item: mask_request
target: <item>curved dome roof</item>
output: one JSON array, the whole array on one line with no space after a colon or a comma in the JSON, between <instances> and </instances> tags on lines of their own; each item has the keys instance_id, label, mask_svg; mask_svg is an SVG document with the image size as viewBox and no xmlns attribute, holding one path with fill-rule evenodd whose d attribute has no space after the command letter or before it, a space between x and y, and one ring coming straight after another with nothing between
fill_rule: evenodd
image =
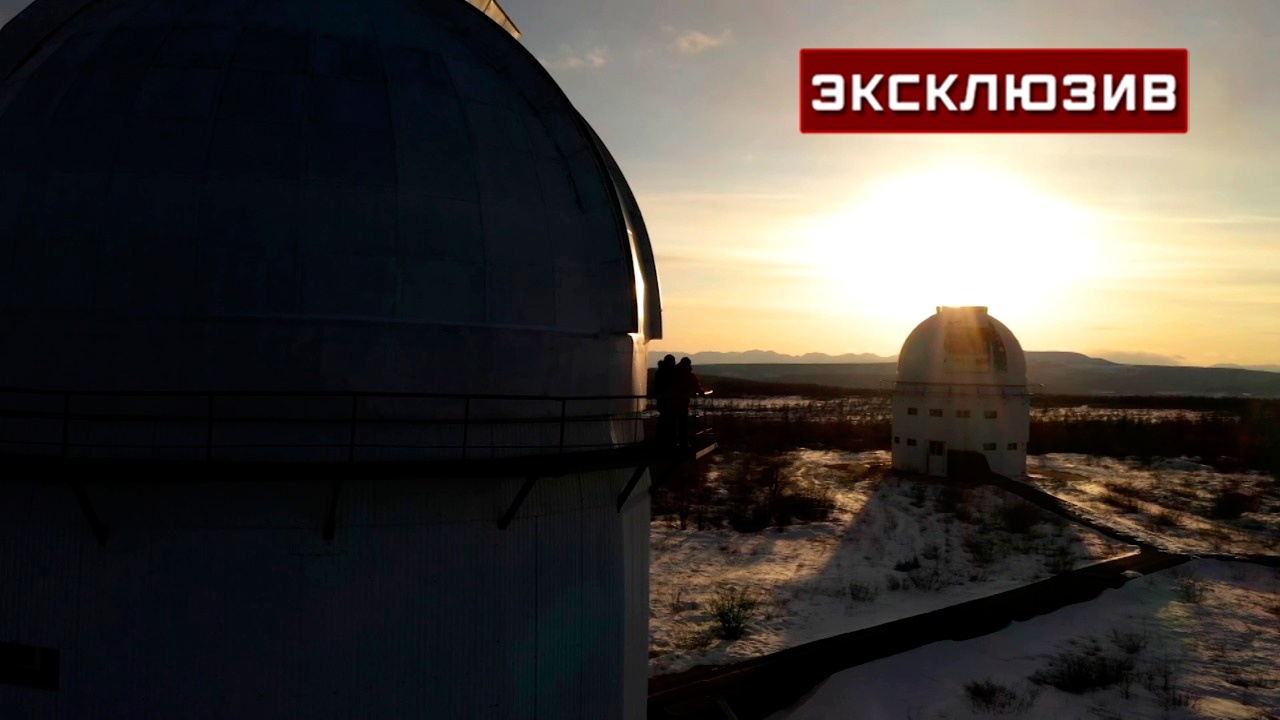
<instances>
[{"instance_id":1,"label":"curved dome roof","mask_svg":"<svg viewBox=\"0 0 1280 720\"><path fill-rule=\"evenodd\" d=\"M1025 355L1018 340L1004 324L988 314L986 307L939 307L936 314L924 320L910 333L899 354L897 378L898 382L917 382L973 384L1026 385Z\"/></svg>"},{"instance_id":2,"label":"curved dome roof","mask_svg":"<svg viewBox=\"0 0 1280 720\"><path fill-rule=\"evenodd\" d=\"M640 213L617 163L543 68L507 31L463 0L38 0L0 30L0 311L0 369L15 382L41 374L24 371L49 362L41 353L93 353L103 337L130 336L159 356L183 351L164 347L175 334L203 343L229 324L288 324L296 334L369 323L389 327L513 328L593 337L631 333L661 338L660 303L653 257Z\"/></svg>"}]
</instances>

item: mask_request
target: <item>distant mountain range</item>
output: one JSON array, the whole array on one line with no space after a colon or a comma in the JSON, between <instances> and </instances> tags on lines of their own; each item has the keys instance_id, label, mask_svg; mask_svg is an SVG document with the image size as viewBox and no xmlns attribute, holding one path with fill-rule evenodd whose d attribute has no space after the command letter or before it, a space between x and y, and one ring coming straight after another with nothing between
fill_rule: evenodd
<instances>
[{"instance_id":1,"label":"distant mountain range","mask_svg":"<svg viewBox=\"0 0 1280 720\"><path fill-rule=\"evenodd\" d=\"M1199 367L1159 365L1130 365L1070 352L1027 352L1028 381L1036 392L1058 394L1101 395L1180 395L1280 397L1280 366L1235 367L1231 366ZM798 356L756 350L744 352L688 354L700 375L736 378L746 380L853 388L888 388L895 378L897 358L864 354L828 355L817 353ZM666 352L650 352L650 365L654 366ZM676 358L685 357L683 353L671 352Z\"/></svg>"},{"instance_id":2,"label":"distant mountain range","mask_svg":"<svg viewBox=\"0 0 1280 720\"><path fill-rule=\"evenodd\" d=\"M828 364L896 362L897 355L881 356L869 353L850 353L834 356L823 353L809 353L798 356L763 350L750 350L739 352L699 352L695 353L667 352L649 352L649 365L655 367L658 361L667 354L671 354L678 360L687 356L696 364Z\"/></svg>"},{"instance_id":3,"label":"distant mountain range","mask_svg":"<svg viewBox=\"0 0 1280 720\"><path fill-rule=\"evenodd\" d=\"M1242 369L1269 372L1280 373L1280 364L1255 365L1249 366L1244 366L1232 364L1216 364L1209 367L1215 368L1234 369Z\"/></svg>"}]
</instances>

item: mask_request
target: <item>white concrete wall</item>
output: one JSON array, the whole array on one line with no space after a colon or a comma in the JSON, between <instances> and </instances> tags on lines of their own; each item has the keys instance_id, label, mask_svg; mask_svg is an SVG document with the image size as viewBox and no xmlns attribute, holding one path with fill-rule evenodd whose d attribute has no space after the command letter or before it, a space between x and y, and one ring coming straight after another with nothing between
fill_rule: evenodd
<instances>
[{"instance_id":1,"label":"white concrete wall","mask_svg":"<svg viewBox=\"0 0 1280 720\"><path fill-rule=\"evenodd\" d=\"M1024 395L1004 395L996 393L997 388L983 388L979 392L971 388L936 386L925 392L895 392L892 401L894 438L892 448L893 466L902 470L946 476L946 456L929 456L929 441L943 441L947 450L974 451L983 453L994 472L1013 477L1025 476L1026 448L1029 437L1029 399ZM996 418L986 418L986 411L996 411ZM909 408L916 408L917 415L909 415ZM1016 443L1016 449L1008 450L1009 443ZM996 444L994 450L984 447L990 443ZM960 412L968 412L968 418L958 416ZM941 411L941 416L934 416L930 411ZM917 444L913 447L908 444L912 438Z\"/></svg>"},{"instance_id":2,"label":"white concrete wall","mask_svg":"<svg viewBox=\"0 0 1280 720\"><path fill-rule=\"evenodd\" d=\"M62 685L56 692L0 685L0 718L174 717L382 717L642 719L645 711L648 601L647 478L620 514L614 501L631 473L624 470L540 480L509 529L495 526L522 480L422 480L351 482L344 485L336 539L330 544L320 538L329 485L291 478L272 483L116 483L89 485L90 498L113 533L104 548L92 538L69 490L58 485L10 477L0 491L0 640L59 649Z\"/></svg>"}]
</instances>

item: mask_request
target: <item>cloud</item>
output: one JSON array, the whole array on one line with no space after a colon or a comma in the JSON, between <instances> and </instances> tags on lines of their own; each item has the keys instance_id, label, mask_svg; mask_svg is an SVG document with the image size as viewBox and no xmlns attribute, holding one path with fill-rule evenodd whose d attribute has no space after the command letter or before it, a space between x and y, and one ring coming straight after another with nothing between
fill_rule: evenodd
<instances>
[{"instance_id":1,"label":"cloud","mask_svg":"<svg viewBox=\"0 0 1280 720\"><path fill-rule=\"evenodd\" d=\"M730 41L732 36L730 30L726 29L717 35L711 35L695 30L689 30L678 33L672 44L673 48L684 54L698 54L724 45ZM667 32L672 33L678 32L673 28L666 27Z\"/></svg>"},{"instance_id":2,"label":"cloud","mask_svg":"<svg viewBox=\"0 0 1280 720\"><path fill-rule=\"evenodd\" d=\"M569 45L561 45L556 56L551 59L541 58L542 63L550 70L575 70L584 69L597 70L607 65L607 56L608 50L607 46L598 46L580 53L574 51Z\"/></svg>"}]
</instances>

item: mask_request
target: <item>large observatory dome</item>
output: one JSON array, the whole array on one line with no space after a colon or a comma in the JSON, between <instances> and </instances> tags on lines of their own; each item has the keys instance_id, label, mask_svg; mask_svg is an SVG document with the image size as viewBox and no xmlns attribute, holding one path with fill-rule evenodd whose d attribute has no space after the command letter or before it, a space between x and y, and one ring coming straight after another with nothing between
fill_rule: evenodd
<instances>
[{"instance_id":1,"label":"large observatory dome","mask_svg":"<svg viewBox=\"0 0 1280 720\"><path fill-rule=\"evenodd\" d=\"M897 380L892 398L893 418L892 462L895 469L941 476L981 467L1012 477L1024 476L1029 432L1029 406L1025 355L1017 339L1005 325L989 315L986 307L938 307L936 313L919 324L906 339L899 356Z\"/></svg>"},{"instance_id":2,"label":"large observatory dome","mask_svg":"<svg viewBox=\"0 0 1280 720\"><path fill-rule=\"evenodd\" d=\"M624 178L603 144L536 60L501 26L461 0L38 0L0 31L0 376L9 386L160 389L263 389L585 393L634 392L636 346L661 334L656 273L643 221Z\"/></svg>"},{"instance_id":3,"label":"large observatory dome","mask_svg":"<svg viewBox=\"0 0 1280 720\"><path fill-rule=\"evenodd\" d=\"M1026 363L1024 353L1016 337L1003 323L988 314L986 307L939 307L936 314L925 319L908 336L899 354L897 373L898 382L1016 385L1026 385Z\"/></svg>"}]
</instances>

